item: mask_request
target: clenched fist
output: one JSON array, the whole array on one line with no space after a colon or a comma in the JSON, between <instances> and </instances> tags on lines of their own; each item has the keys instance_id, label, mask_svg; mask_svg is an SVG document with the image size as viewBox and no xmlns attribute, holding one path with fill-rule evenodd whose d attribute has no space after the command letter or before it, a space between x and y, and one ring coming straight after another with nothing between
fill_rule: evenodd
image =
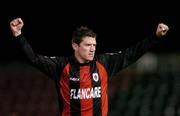
<instances>
[{"instance_id":1,"label":"clenched fist","mask_svg":"<svg viewBox=\"0 0 180 116\"><path fill-rule=\"evenodd\" d=\"M156 32L156 36L158 37L162 37L166 34L169 29L169 28L166 24L162 23L161 23L159 24L158 24Z\"/></svg>"},{"instance_id":2,"label":"clenched fist","mask_svg":"<svg viewBox=\"0 0 180 116\"><path fill-rule=\"evenodd\" d=\"M17 19L13 19L10 23L10 27L12 32L15 37L19 36L21 34L21 30L24 24L21 18L15 18Z\"/></svg>"}]
</instances>

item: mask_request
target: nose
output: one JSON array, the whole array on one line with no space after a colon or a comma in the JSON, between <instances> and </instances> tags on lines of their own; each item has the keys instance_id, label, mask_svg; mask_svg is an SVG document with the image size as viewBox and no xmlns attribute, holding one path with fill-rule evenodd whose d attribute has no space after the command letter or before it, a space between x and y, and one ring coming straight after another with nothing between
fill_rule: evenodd
<instances>
[{"instance_id":1,"label":"nose","mask_svg":"<svg viewBox=\"0 0 180 116\"><path fill-rule=\"evenodd\" d=\"M90 51L93 52L94 52L96 48L93 44L90 48Z\"/></svg>"}]
</instances>

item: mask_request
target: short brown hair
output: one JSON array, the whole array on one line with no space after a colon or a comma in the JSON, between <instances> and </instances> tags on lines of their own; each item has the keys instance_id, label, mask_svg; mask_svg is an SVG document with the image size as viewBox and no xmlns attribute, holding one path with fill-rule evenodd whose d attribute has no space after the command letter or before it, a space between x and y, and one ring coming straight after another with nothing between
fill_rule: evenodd
<instances>
[{"instance_id":1,"label":"short brown hair","mask_svg":"<svg viewBox=\"0 0 180 116\"><path fill-rule=\"evenodd\" d=\"M77 28L77 30L73 32L72 39L72 43L76 43L79 44L82 40L83 38L87 36L90 37L96 38L96 32L95 34L92 30L85 26L80 26L82 27Z\"/></svg>"}]
</instances>

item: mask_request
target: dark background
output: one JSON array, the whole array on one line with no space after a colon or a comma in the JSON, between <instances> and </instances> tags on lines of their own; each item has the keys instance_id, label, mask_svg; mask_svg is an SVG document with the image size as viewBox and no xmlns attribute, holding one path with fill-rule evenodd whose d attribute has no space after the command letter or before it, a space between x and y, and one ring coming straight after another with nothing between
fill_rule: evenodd
<instances>
[{"instance_id":1,"label":"dark background","mask_svg":"<svg viewBox=\"0 0 180 116\"><path fill-rule=\"evenodd\" d=\"M57 99L54 82L41 72L33 67L21 61L25 59L20 51L18 50L9 27L10 20L21 16L24 22L23 33L31 45L35 52L47 55L70 55L72 52L70 43L71 41L72 32L78 27L82 25L88 26L97 33L97 40L98 44L97 49L97 53L108 52L116 52L124 49L143 39L144 37L152 35L156 31L157 23L164 22L169 26L170 30L162 42L154 49L151 50L158 54L150 54L141 59L140 62L125 70L120 72L117 78L113 78L109 85L110 105L110 115L143 116L147 115L154 116L162 116L162 114L174 116L179 115L180 108L179 93L180 74L179 73L180 55L178 54L180 50L179 39L180 28L179 20L180 22L179 4L172 1L143 1L139 2L135 1L94 1L90 0L86 1L37 1L30 0L18 1L20 0L10 1L7 0L0 4L0 94L0 116L47 116L58 115L58 108Z\"/></svg>"},{"instance_id":2,"label":"dark background","mask_svg":"<svg viewBox=\"0 0 180 116\"><path fill-rule=\"evenodd\" d=\"M159 2L150 2L146 1L141 3L135 2L127 1L127 3L119 1L119 2L112 1L107 2L105 1L101 2L93 1L68 1L64 2L58 1L41 1L37 2L33 1L27 1L21 2L15 1L11 1L5 5L1 3L0 24L0 45L1 59L7 61L5 60L17 59L21 58L21 55L16 48L9 26L9 22L13 19L17 17L21 17L24 22L23 33L27 38L29 42L35 51L42 54L47 55L68 55L72 53L70 42L72 33L76 28L82 25L88 26L96 32L98 36L97 37L98 46L97 47L97 52L115 52L126 48L141 40L145 37L150 35L155 32L157 24L160 22L164 22L169 26L170 30L166 37L154 51L154 52L167 53L175 52L179 52L180 48L178 40L180 31L179 26L179 10L177 4L172 1L168 2L163 1L158 3Z\"/></svg>"}]
</instances>

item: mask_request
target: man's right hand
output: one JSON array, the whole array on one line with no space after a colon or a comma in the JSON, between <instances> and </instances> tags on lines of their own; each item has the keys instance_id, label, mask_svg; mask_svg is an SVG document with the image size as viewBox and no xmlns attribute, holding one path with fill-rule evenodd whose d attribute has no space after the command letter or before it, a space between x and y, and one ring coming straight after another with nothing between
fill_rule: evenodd
<instances>
[{"instance_id":1,"label":"man's right hand","mask_svg":"<svg viewBox=\"0 0 180 116\"><path fill-rule=\"evenodd\" d=\"M19 36L20 34L21 36L21 30L24 24L21 18L15 18L17 19L13 19L10 23L10 27L12 32L15 37Z\"/></svg>"}]
</instances>

